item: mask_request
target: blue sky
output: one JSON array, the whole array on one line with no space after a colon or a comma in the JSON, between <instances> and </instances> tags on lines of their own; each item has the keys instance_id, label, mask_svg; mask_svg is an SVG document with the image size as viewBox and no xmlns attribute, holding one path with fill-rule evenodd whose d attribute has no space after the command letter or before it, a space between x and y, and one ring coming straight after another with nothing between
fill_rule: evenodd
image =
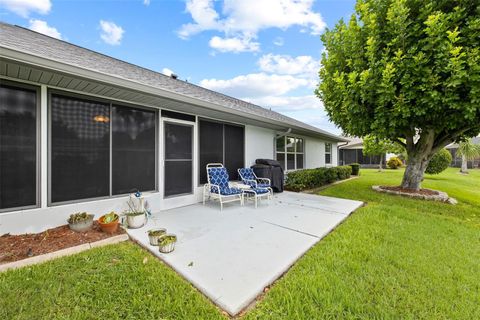
<instances>
[{"instance_id":1,"label":"blue sky","mask_svg":"<svg viewBox=\"0 0 480 320\"><path fill-rule=\"evenodd\" d=\"M166 74L172 71L180 78L266 107L335 133L341 132L327 118L320 101L312 93L318 81L319 60L323 49L319 36L327 27L333 27L340 18L348 18L353 11L355 0L217 0L189 0L185 1L163 0L106 0L100 1L82 0L0 0L0 20L32 29L105 54Z\"/></svg>"}]
</instances>

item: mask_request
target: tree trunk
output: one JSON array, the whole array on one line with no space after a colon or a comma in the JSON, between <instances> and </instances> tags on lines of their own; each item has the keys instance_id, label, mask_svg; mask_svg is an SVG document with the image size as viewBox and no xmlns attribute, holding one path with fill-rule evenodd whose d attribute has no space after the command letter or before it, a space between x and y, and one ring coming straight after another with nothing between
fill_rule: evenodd
<instances>
[{"instance_id":1,"label":"tree trunk","mask_svg":"<svg viewBox=\"0 0 480 320\"><path fill-rule=\"evenodd\" d=\"M413 154L408 156L407 166L406 168L401 185L402 188L416 190L416 191L420 190L421 186L421 182L423 181L424 174L429 162L429 160L426 155L422 154Z\"/></svg>"},{"instance_id":2,"label":"tree trunk","mask_svg":"<svg viewBox=\"0 0 480 320\"><path fill-rule=\"evenodd\" d=\"M466 155L462 155L462 161L461 168L460 172L463 173L468 173L468 162L465 156Z\"/></svg>"},{"instance_id":3,"label":"tree trunk","mask_svg":"<svg viewBox=\"0 0 480 320\"><path fill-rule=\"evenodd\" d=\"M379 171L382 172L383 166L383 158L384 157L380 156Z\"/></svg>"}]
</instances>

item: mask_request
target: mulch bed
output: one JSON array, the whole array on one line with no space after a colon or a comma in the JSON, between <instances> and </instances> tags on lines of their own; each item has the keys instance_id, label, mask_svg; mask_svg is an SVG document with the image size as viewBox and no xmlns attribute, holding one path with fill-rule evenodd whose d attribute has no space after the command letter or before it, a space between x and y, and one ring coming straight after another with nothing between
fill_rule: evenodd
<instances>
[{"instance_id":1,"label":"mulch bed","mask_svg":"<svg viewBox=\"0 0 480 320\"><path fill-rule=\"evenodd\" d=\"M428 189L421 189L417 191L415 190L402 188L398 186L379 186L383 189L393 191L397 191L403 193L415 194L426 195L438 195L439 193L437 191Z\"/></svg>"},{"instance_id":2,"label":"mulch bed","mask_svg":"<svg viewBox=\"0 0 480 320\"><path fill-rule=\"evenodd\" d=\"M0 237L0 264L10 262L16 261L31 257L40 255L83 244L97 241L125 233L123 229L119 227L117 232L112 234L108 234L101 231L100 227L95 220L93 228L87 232L81 233L75 232L69 229L68 225L65 225L47 230L43 232L35 234L30 234L14 235L6 234Z\"/></svg>"}]
</instances>

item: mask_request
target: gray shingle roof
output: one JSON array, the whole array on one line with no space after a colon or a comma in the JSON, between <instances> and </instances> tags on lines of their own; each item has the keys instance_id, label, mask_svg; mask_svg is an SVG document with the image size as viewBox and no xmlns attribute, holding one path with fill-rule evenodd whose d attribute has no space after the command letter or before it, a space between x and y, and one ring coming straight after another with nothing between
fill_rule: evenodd
<instances>
[{"instance_id":1,"label":"gray shingle roof","mask_svg":"<svg viewBox=\"0 0 480 320\"><path fill-rule=\"evenodd\" d=\"M157 72L101 54L30 30L25 28L0 22L0 46L22 52L81 68L87 69L158 88L219 105L227 109L233 109L257 116L258 120L265 119L272 119L283 123L287 126L296 126L338 141L345 141L340 137L318 128L262 107L180 80L174 79Z\"/></svg>"}]
</instances>

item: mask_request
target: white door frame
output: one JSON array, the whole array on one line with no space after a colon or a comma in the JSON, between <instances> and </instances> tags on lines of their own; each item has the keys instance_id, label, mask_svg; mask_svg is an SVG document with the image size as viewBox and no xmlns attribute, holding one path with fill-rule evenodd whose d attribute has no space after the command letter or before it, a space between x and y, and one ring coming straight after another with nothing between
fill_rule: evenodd
<instances>
[{"instance_id":1,"label":"white door frame","mask_svg":"<svg viewBox=\"0 0 480 320\"><path fill-rule=\"evenodd\" d=\"M160 162L161 173L159 183L159 187L162 198L162 209L166 209L188 205L193 204L197 202L196 191L198 183L198 156L197 135L197 123L195 122L187 121L176 119L161 117L160 126L160 139L159 143L160 155ZM192 128L192 194L184 194L176 196L171 196L165 197L165 123L169 123L183 125L191 126Z\"/></svg>"}]
</instances>

